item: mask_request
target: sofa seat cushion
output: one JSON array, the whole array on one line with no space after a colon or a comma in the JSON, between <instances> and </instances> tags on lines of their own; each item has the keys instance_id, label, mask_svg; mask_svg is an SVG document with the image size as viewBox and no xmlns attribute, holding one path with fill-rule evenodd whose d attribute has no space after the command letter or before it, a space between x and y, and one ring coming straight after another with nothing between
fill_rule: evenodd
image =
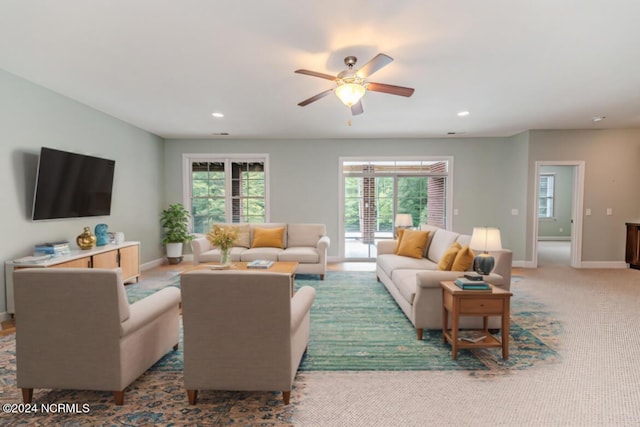
<instances>
[{"instance_id":1,"label":"sofa seat cushion","mask_svg":"<svg viewBox=\"0 0 640 427\"><path fill-rule=\"evenodd\" d=\"M395 269L391 277L399 292L402 296L408 303L412 305L415 298L417 283L417 273L422 270L406 269Z\"/></svg>"},{"instance_id":2,"label":"sofa seat cushion","mask_svg":"<svg viewBox=\"0 0 640 427\"><path fill-rule=\"evenodd\" d=\"M247 262L258 260L263 260L278 261L278 257L283 251L283 249L277 248L272 248L261 247L257 248L253 248L244 250L241 254L240 261Z\"/></svg>"},{"instance_id":3,"label":"sofa seat cushion","mask_svg":"<svg viewBox=\"0 0 640 427\"><path fill-rule=\"evenodd\" d=\"M318 263L320 260L320 256L317 249L314 247L289 247L283 251L278 254L278 261L293 261L301 263Z\"/></svg>"},{"instance_id":4,"label":"sofa seat cushion","mask_svg":"<svg viewBox=\"0 0 640 427\"><path fill-rule=\"evenodd\" d=\"M438 265L425 258L418 259L392 254L384 254L377 257L377 265L391 278L393 272L398 269L429 270L436 270Z\"/></svg>"},{"instance_id":5,"label":"sofa seat cushion","mask_svg":"<svg viewBox=\"0 0 640 427\"><path fill-rule=\"evenodd\" d=\"M220 262L221 258L221 252L219 248L215 248L208 251L204 252L200 255L200 262ZM230 253L232 262L236 262L241 261L241 254L247 249L242 247L232 247Z\"/></svg>"}]
</instances>

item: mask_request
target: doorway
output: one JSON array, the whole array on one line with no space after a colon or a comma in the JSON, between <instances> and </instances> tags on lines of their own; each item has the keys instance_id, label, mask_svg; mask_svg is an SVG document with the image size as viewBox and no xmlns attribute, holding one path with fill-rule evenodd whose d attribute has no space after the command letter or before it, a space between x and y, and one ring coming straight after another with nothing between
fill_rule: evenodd
<instances>
[{"instance_id":1,"label":"doorway","mask_svg":"<svg viewBox=\"0 0 640 427\"><path fill-rule=\"evenodd\" d=\"M535 192L534 233L532 237L533 245L533 263L535 267L554 265L569 265L573 267L580 267L581 259L582 214L584 179L584 161L541 161L536 163L535 180Z\"/></svg>"}]
</instances>

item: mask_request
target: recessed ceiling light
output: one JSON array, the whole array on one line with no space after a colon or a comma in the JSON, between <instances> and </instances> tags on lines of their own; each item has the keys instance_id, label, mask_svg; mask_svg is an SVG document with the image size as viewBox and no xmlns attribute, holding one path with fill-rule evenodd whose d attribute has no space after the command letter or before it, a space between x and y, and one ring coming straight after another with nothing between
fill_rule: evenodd
<instances>
[{"instance_id":1,"label":"recessed ceiling light","mask_svg":"<svg viewBox=\"0 0 640 427\"><path fill-rule=\"evenodd\" d=\"M213 115L212 116L216 118L220 118L224 117L224 114L223 113L215 112L211 114Z\"/></svg>"},{"instance_id":2,"label":"recessed ceiling light","mask_svg":"<svg viewBox=\"0 0 640 427\"><path fill-rule=\"evenodd\" d=\"M606 119L606 116L596 116L592 118L592 121L595 123L602 121Z\"/></svg>"},{"instance_id":3,"label":"recessed ceiling light","mask_svg":"<svg viewBox=\"0 0 640 427\"><path fill-rule=\"evenodd\" d=\"M470 114L469 111L461 111L456 114L460 117L464 117L469 115Z\"/></svg>"}]
</instances>

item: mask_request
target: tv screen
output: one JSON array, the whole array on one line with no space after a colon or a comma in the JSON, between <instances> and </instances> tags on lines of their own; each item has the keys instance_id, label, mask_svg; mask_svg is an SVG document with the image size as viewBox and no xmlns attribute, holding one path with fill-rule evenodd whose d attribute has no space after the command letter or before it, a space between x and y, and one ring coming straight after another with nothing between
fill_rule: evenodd
<instances>
[{"instance_id":1,"label":"tv screen","mask_svg":"<svg viewBox=\"0 0 640 427\"><path fill-rule=\"evenodd\" d=\"M115 161L111 160L42 147L39 160L33 208L33 220L39 220L110 215Z\"/></svg>"}]
</instances>

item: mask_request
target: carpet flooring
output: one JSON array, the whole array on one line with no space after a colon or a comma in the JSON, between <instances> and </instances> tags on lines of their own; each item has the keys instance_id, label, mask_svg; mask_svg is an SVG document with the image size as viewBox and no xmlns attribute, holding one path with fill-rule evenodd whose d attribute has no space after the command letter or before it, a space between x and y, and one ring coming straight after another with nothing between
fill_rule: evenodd
<instances>
[{"instance_id":1,"label":"carpet flooring","mask_svg":"<svg viewBox=\"0 0 640 427\"><path fill-rule=\"evenodd\" d=\"M531 369L537 365L558 363L557 339L561 332L560 327L546 306L526 292L518 292L513 300L510 360L502 361L497 350L462 351L455 362L451 359L449 346L443 343L440 331L429 332L423 341L417 341L412 326L372 272L329 272L324 282L312 277L298 276L296 286L308 285L316 287L317 295L312 311L312 334L308 352L303 360L292 394L292 403L288 406L282 406L280 392L235 392L201 391L198 406L188 406L182 382L182 348L167 355L127 389L125 406L113 406L111 393L64 390L34 390L34 401L42 403L89 403L89 414L0 415L0 425L299 425L357 425L345 420L334 423L324 417L314 421L315 410L309 407L301 414L304 401L313 406L313 399L323 397L309 392L309 386L318 386L325 380L342 387L356 377L350 375L364 374L366 378L387 381L404 378L410 370L436 373L459 372L478 378L489 378L511 372ZM15 386L15 340L9 336L0 338L0 401L4 403L20 403L20 392ZM179 271L168 271L127 287L131 303L166 286L178 286ZM367 386L358 393L368 393L374 390ZM394 370L397 376L387 377Z\"/></svg>"}]
</instances>

